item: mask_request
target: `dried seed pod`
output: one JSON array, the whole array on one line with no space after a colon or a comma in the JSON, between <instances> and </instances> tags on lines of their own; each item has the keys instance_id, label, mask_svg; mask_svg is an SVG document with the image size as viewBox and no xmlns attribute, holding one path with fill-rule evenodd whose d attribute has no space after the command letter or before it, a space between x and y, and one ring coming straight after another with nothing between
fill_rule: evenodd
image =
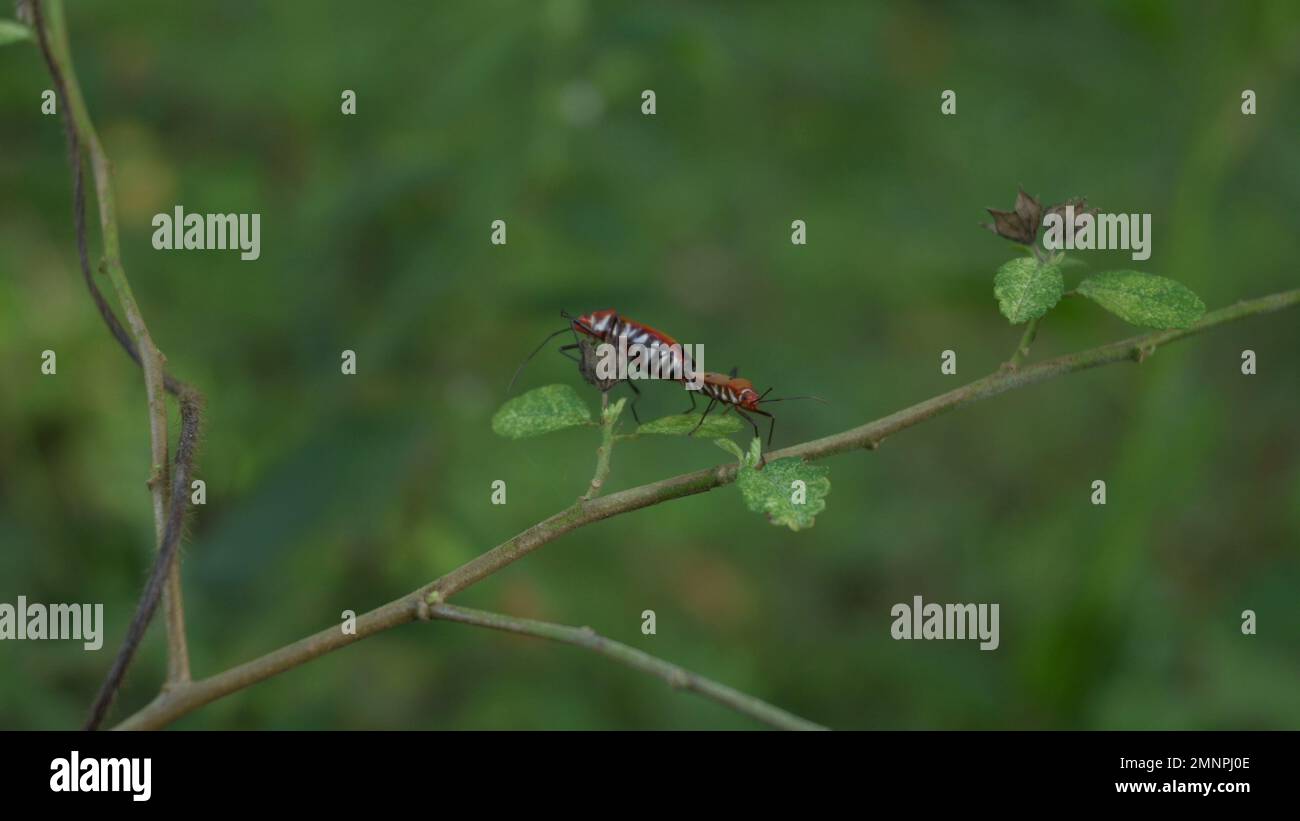
<instances>
[{"instance_id":1,"label":"dried seed pod","mask_svg":"<svg viewBox=\"0 0 1300 821\"><path fill-rule=\"evenodd\" d=\"M583 379L603 393L607 393L612 387L618 383L619 379L601 379L597 373L597 364L599 360L595 347L589 339L581 338L577 341L580 349L580 358L578 364L578 369Z\"/></svg>"},{"instance_id":2,"label":"dried seed pod","mask_svg":"<svg viewBox=\"0 0 1300 821\"><path fill-rule=\"evenodd\" d=\"M1001 211L991 208L986 210L995 218L993 224L983 224L989 230L1009 240L1027 245L1034 245L1042 217L1042 209L1039 201L1025 192L1021 186L1018 191L1013 211Z\"/></svg>"},{"instance_id":3,"label":"dried seed pod","mask_svg":"<svg viewBox=\"0 0 1300 821\"><path fill-rule=\"evenodd\" d=\"M1055 214L1061 219L1063 228L1068 228L1065 223L1067 206L1073 206L1074 220L1076 229L1081 226L1080 218L1086 213L1095 217L1100 209L1095 208L1089 209L1087 205L1086 197L1073 198L1051 207L1046 211L1044 216Z\"/></svg>"}]
</instances>

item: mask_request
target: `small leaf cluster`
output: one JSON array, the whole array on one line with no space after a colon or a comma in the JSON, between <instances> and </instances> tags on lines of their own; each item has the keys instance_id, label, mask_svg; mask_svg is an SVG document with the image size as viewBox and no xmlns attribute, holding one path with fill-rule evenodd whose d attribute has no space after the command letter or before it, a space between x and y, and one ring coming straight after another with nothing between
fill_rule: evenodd
<instances>
[{"instance_id":1,"label":"small leaf cluster","mask_svg":"<svg viewBox=\"0 0 1300 821\"><path fill-rule=\"evenodd\" d=\"M989 210L996 222L985 226L998 235L1029 248L1033 255L1010 260L999 268L994 277L994 294L1001 312L1013 326L1044 317L1067 293L1063 271L1064 254L1042 253L1036 243L1038 229L1045 214L1062 213L1067 205L1075 206L1076 219L1093 212L1082 199L1060 204L1044 211L1036 200L1021 189L1013 211ZM1157 329L1181 329L1194 325L1205 312L1205 306L1196 294L1175 280L1134 270L1116 270L1086 276L1072 291L1090 300L1131 325Z\"/></svg>"}]
</instances>

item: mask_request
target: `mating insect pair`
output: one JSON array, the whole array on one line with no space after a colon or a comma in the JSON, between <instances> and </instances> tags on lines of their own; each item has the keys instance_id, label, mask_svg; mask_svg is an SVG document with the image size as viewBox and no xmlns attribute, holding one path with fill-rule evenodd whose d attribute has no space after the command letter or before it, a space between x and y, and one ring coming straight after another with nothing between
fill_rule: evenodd
<instances>
[{"instance_id":1,"label":"mating insect pair","mask_svg":"<svg viewBox=\"0 0 1300 821\"><path fill-rule=\"evenodd\" d=\"M606 343L617 345L622 337L627 346L641 345L657 358L662 372L673 374L690 373L689 360L683 347L668 334L619 314L612 308L574 317L562 310L561 316L570 321L567 326L549 335L520 365L511 381L511 387L525 365L555 337L565 333L573 333L575 342L559 348L560 352L577 362L587 376L582 358L570 354L575 348L587 353L578 334ZM729 375L704 371L699 375L701 382L699 390L709 397L709 403L690 435L695 433L718 404L725 405L724 414L734 410L752 426L755 436L759 436L758 424L749 414L757 414L769 418L768 446L774 435L775 416L761 409L758 404L801 399L824 401L814 396L803 396L765 399L771 388L759 395L750 380L737 376L738 368L733 368ZM640 391L630 380L626 383L636 396L631 406L634 418L639 422L635 407ZM690 391L691 407L684 413L692 413L696 408L695 391Z\"/></svg>"}]
</instances>

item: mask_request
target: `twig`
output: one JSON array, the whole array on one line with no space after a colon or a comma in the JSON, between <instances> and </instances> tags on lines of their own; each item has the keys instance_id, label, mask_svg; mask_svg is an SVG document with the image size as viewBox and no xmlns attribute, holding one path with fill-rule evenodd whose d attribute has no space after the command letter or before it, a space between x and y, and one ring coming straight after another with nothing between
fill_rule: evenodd
<instances>
[{"instance_id":1,"label":"twig","mask_svg":"<svg viewBox=\"0 0 1300 821\"><path fill-rule=\"evenodd\" d=\"M72 63L60 0L50 0L51 26L47 26L41 0L32 0L30 8L40 50L49 70L61 107L73 184L73 206L79 262L83 277L97 309L113 336L144 372L150 423L151 473L148 485L152 494L157 548L153 575L165 575L166 585L147 585L137 613L153 614L160 594L166 601L169 686L191 680L178 561L174 560L188 493L188 478L192 472L193 448L178 447L176 474L187 478L179 496L168 493L167 411L163 391L180 396L183 421L182 440L196 438L201 416L201 394L165 371L162 354L153 343L121 264L111 168L85 104ZM85 213L86 209L82 163L82 133L92 159L104 248L104 267L132 330L129 335L95 283L89 260ZM137 632L134 624L110 669L110 673L93 707L87 730L96 728L120 683L148 624L148 617Z\"/></svg>"},{"instance_id":2,"label":"twig","mask_svg":"<svg viewBox=\"0 0 1300 821\"><path fill-rule=\"evenodd\" d=\"M213 701L298 666L327 653L396 626L414 621L430 608L557 538L585 525L670 500L705 492L735 480L736 465L732 462L578 503L530 528L435 581L357 618L355 635L332 627L220 673L161 693L151 703L121 723L118 729L157 729ZM1007 371L997 372L854 429L773 452L772 459L795 456L810 460L854 450L875 449L887 437L955 408L1070 373L1125 361L1137 361L1145 352L1232 321L1300 305L1300 288L1240 303L1208 313L1190 328L1155 332Z\"/></svg>"},{"instance_id":3,"label":"twig","mask_svg":"<svg viewBox=\"0 0 1300 821\"><path fill-rule=\"evenodd\" d=\"M1013 370L1019 367L1029 352L1030 347L1035 340L1040 317L1035 317L1029 321L1012 357L1003 367Z\"/></svg>"},{"instance_id":4,"label":"twig","mask_svg":"<svg viewBox=\"0 0 1300 821\"><path fill-rule=\"evenodd\" d=\"M581 497L581 501L588 501L597 497L608 478L611 468L611 457L615 439L614 432L615 424L621 412L624 400L621 400L610 409L608 392L601 392L602 404L601 443L597 449L597 464L587 492Z\"/></svg>"},{"instance_id":5,"label":"twig","mask_svg":"<svg viewBox=\"0 0 1300 821\"><path fill-rule=\"evenodd\" d=\"M121 683L135 650L141 641L157 607L163 586L177 564L175 559L183 526L194 454L199 436L201 401L195 396L186 394L180 397L181 431L177 447L177 468L174 472L171 493L172 502L162 543L163 547L156 560L141 596L123 644L123 650L116 657L92 707L90 716L84 728L92 731L100 725Z\"/></svg>"},{"instance_id":6,"label":"twig","mask_svg":"<svg viewBox=\"0 0 1300 821\"><path fill-rule=\"evenodd\" d=\"M792 730L822 730L826 728L753 697L657 658L640 650L601 636L588 627L574 627L443 604L431 608L430 613L432 617L555 641L591 650L642 672L657 676L674 688L692 691L717 702L737 712L779 729Z\"/></svg>"}]
</instances>

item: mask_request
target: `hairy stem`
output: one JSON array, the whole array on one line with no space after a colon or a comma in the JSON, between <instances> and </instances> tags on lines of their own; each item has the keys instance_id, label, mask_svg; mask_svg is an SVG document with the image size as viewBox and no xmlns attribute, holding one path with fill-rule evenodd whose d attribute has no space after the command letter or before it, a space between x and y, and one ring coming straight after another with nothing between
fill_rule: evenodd
<instances>
[{"instance_id":1,"label":"hairy stem","mask_svg":"<svg viewBox=\"0 0 1300 821\"><path fill-rule=\"evenodd\" d=\"M732 463L674 477L576 504L535 525L431 583L358 617L355 635L347 635L334 626L221 673L168 691L120 724L118 729L157 729L217 699L294 668L327 653L393 627L420 619L420 614L537 549L582 526L681 497L708 491L735 480L737 465ZM1012 370L1003 370L858 427L774 452L771 459L794 456L812 460L853 450L874 450L888 436L964 405L1071 373L1125 361L1138 362L1164 345L1233 321L1300 305L1300 288L1239 303L1208 313L1190 328L1149 333Z\"/></svg>"},{"instance_id":2,"label":"hairy stem","mask_svg":"<svg viewBox=\"0 0 1300 821\"><path fill-rule=\"evenodd\" d=\"M144 376L150 427L151 473L147 483L152 495L156 542L160 552L163 548L169 504L168 489L168 421L165 397L163 356L153 342L121 263L111 165L99 139L83 97L72 62L60 0L49 0L50 24L48 34L41 15L42 2L35 0L33 10L41 45L57 83L65 121L69 120L76 185L81 186L80 144L83 140L90 155L97 194L104 255L104 266L130 328ZM165 594L168 641L168 682L176 682L190 679L179 570L177 564L168 576Z\"/></svg>"},{"instance_id":3,"label":"hairy stem","mask_svg":"<svg viewBox=\"0 0 1300 821\"><path fill-rule=\"evenodd\" d=\"M114 338L144 373L150 424L151 469L148 484L152 495L157 551L151 583L144 590L137 614L146 613L143 625L133 623L93 707L86 728L95 730L112 701L161 596L165 598L168 650L167 687L191 680L177 552L193 461L193 447L201 422L201 395L166 372L162 355L152 341L121 264L111 168L85 104L72 63L60 1L50 0L50 22L47 26L41 0L32 0L31 10L38 43L56 89L65 130L73 183L73 208L79 261L84 281L101 316ZM129 335L96 284L89 260L82 158L83 136L90 154L98 199L105 269L131 328ZM167 412L164 391L180 396L183 429L177 455L177 477L186 477L179 495L168 492ZM153 582L154 577L165 578L165 583Z\"/></svg>"},{"instance_id":4,"label":"hairy stem","mask_svg":"<svg viewBox=\"0 0 1300 821\"><path fill-rule=\"evenodd\" d=\"M177 564L175 558L180 542L180 533L183 526L194 452L198 442L200 418L200 401L196 396L184 395L180 399L181 415L181 431L177 448L177 468L174 472L171 493L172 503L162 543L163 549L154 565L143 592L123 643L123 648L130 648L131 653L118 653L92 707L90 716L84 728L92 731L100 725L121 683L135 648L139 645L157 607L161 591Z\"/></svg>"},{"instance_id":5,"label":"hairy stem","mask_svg":"<svg viewBox=\"0 0 1300 821\"><path fill-rule=\"evenodd\" d=\"M555 641L591 650L632 668L659 677L674 688L691 691L717 702L737 712L779 729L792 730L825 730L823 726L813 723L765 702L650 655L640 650L601 636L588 627L573 627L444 604L430 608L432 617Z\"/></svg>"}]
</instances>

